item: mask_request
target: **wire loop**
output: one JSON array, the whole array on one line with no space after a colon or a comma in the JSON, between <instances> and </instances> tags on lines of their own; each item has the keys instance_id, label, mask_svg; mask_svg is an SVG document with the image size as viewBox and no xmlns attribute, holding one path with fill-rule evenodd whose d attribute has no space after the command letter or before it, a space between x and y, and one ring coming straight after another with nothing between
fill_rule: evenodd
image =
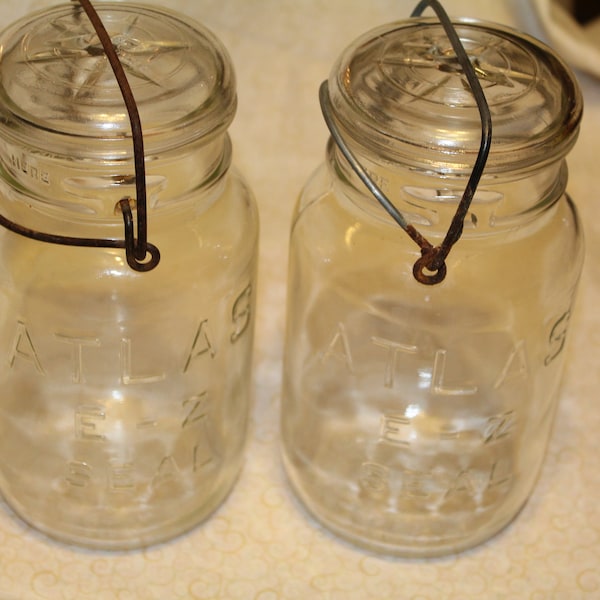
<instances>
[{"instance_id":1,"label":"wire loop","mask_svg":"<svg viewBox=\"0 0 600 600\"><path fill-rule=\"evenodd\" d=\"M393 219L421 248L421 257L414 263L413 274L416 280L427 285L437 284L444 280L447 274L446 259L452 247L461 237L466 216L484 170L490 150L492 137L492 127L491 114L485 96L474 68L455 28L447 14L438 0L421 0L410 17L419 17L428 6L434 10L453 48L462 71L466 78L477 105L481 121L481 139L478 154L464 191L448 230L441 244L434 247L413 227L372 179L345 142L335 121L335 116L329 93L327 81L322 82L319 91L319 96L322 113L332 138L356 174L367 188Z\"/></svg>"},{"instance_id":2,"label":"wire loop","mask_svg":"<svg viewBox=\"0 0 600 600\"><path fill-rule=\"evenodd\" d=\"M145 161L143 135L137 105L122 65L112 42L98 14L89 0L74 0L84 10L98 37L116 78L127 109L131 126L134 153L136 196L135 203L137 218L137 238L135 229L131 206L129 199L121 200L118 204L123 214L125 240L71 237L36 231L16 223L0 214L0 224L14 233L43 242L73 246L102 248L120 248L125 249L128 264L132 269L142 272L151 270L157 266L160 260L160 253L157 247L147 242L147 215Z\"/></svg>"}]
</instances>

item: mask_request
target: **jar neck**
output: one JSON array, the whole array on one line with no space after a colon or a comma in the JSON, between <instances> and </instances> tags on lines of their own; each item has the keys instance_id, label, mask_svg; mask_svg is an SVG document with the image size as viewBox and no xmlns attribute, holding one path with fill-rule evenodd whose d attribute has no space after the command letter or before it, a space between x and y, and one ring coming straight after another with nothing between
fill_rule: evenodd
<instances>
[{"instance_id":1,"label":"jar neck","mask_svg":"<svg viewBox=\"0 0 600 600\"><path fill-rule=\"evenodd\" d=\"M2 212L20 212L20 204L44 214L94 223L122 223L122 216L116 208L121 198L136 198L134 161L131 152L120 154L99 153L97 158L51 153L5 137L0 139L0 182L4 197L17 202L0 201ZM191 199L197 200L205 191L207 196L229 168L231 161L231 142L226 132L207 140L202 140L155 155L146 153L146 183L148 212L161 211L184 204Z\"/></svg>"},{"instance_id":2,"label":"jar neck","mask_svg":"<svg viewBox=\"0 0 600 600\"><path fill-rule=\"evenodd\" d=\"M488 175L484 173L464 222L463 236L474 236L514 229L537 217L555 204L565 191L567 179L566 161L560 160L535 169L529 169L525 172ZM356 147L352 147L353 153L374 182L404 216L407 221L426 237L438 238L444 236L452 221L468 180L464 173L427 171L381 160ZM327 146L327 162L341 193L373 218L397 226L353 170L334 142L330 139Z\"/></svg>"}]
</instances>

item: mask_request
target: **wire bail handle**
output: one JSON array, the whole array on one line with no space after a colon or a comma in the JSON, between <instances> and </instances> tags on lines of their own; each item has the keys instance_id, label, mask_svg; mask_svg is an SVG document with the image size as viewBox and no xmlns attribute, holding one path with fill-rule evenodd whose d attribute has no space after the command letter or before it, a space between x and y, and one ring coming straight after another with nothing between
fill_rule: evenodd
<instances>
[{"instance_id":1,"label":"wire bail handle","mask_svg":"<svg viewBox=\"0 0 600 600\"><path fill-rule=\"evenodd\" d=\"M410 17L419 17L428 6L434 10L452 46L477 105L481 121L481 139L478 154L464 191L446 235L441 244L435 247L411 225L369 175L345 142L336 123L328 87L327 80L322 83L319 90L319 98L323 117L333 139L353 170L367 188L393 219L421 249L421 256L413 265L413 274L416 280L427 285L433 285L442 282L447 275L446 259L452 247L461 237L465 218L484 170L490 150L492 135L491 113L475 70L459 37L449 17L438 0L421 0L413 11Z\"/></svg>"},{"instance_id":2,"label":"wire bail handle","mask_svg":"<svg viewBox=\"0 0 600 600\"><path fill-rule=\"evenodd\" d=\"M144 147L141 123L136 102L122 65L109 35L96 11L88 0L72 0L80 4L94 28L116 78L127 109L131 126L134 155L136 195L135 199L127 197L120 200L118 204L123 216L124 228L124 240L71 237L36 231L14 222L0 214L0 224L11 231L29 238L44 242L71 246L105 248L125 248L127 263L133 270L143 272L153 270L160 262L160 253L157 247L147 242L147 210ZM137 214L137 221L134 225L133 207Z\"/></svg>"}]
</instances>

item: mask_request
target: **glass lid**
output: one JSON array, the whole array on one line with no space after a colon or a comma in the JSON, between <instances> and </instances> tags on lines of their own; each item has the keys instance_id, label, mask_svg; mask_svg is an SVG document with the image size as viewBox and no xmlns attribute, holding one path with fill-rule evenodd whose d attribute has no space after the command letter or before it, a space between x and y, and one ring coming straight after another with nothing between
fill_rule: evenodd
<instances>
[{"instance_id":1,"label":"glass lid","mask_svg":"<svg viewBox=\"0 0 600 600\"><path fill-rule=\"evenodd\" d=\"M0 37L0 109L4 128L14 131L32 129L62 136L113 140L130 136L129 118L116 80L92 25L81 7L73 3L50 8L28 16L4 31ZM235 83L230 61L223 46L207 29L163 8L124 3L97 2L95 7L112 39L137 102L147 146L160 142L161 146L179 145L224 130L232 120L236 105Z\"/></svg>"},{"instance_id":2,"label":"glass lid","mask_svg":"<svg viewBox=\"0 0 600 600\"><path fill-rule=\"evenodd\" d=\"M481 125L477 106L450 42L442 26L437 20L419 18L391 24L372 31L361 37L342 54L329 79L329 91L337 119L347 139L386 159L402 162L415 167L440 171L469 171L478 152L481 136ZM491 112L493 128L492 146L486 169L487 173L526 168L564 155L574 143L582 113L582 99L572 73L552 51L535 39L505 27L476 21L461 20L453 22L479 78Z\"/></svg>"}]
</instances>

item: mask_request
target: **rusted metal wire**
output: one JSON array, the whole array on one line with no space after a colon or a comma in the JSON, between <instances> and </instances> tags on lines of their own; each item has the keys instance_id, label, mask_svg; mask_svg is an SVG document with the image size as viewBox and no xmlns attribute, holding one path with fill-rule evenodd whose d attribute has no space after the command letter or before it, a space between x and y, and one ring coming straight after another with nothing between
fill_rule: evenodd
<instances>
[{"instance_id":1,"label":"rusted metal wire","mask_svg":"<svg viewBox=\"0 0 600 600\"><path fill-rule=\"evenodd\" d=\"M128 198L120 202L125 222L126 248L128 264L136 270L147 270L154 267L158 263L159 255L157 249L152 254L147 241L147 210L144 145L142 128L136 101L133 94L122 65L109 35L96 11L89 0L78 0L86 13L95 30L105 52L118 84L129 115L133 142L136 186L137 239L133 240L131 228L127 226L128 215L124 209L126 205L130 211L130 203ZM149 252L151 259L146 261Z\"/></svg>"},{"instance_id":2,"label":"rusted metal wire","mask_svg":"<svg viewBox=\"0 0 600 600\"><path fill-rule=\"evenodd\" d=\"M452 247L461 237L465 219L485 167L491 146L492 132L491 114L477 75L457 32L447 14L438 0L421 0L410 17L419 17L428 6L434 10L448 37L477 105L481 122L481 139L478 154L464 191L448 230L441 244L435 247L411 225L372 179L345 142L337 126L328 90L328 82L324 81L320 86L319 95L323 116L333 139L354 171L368 189L393 219L421 249L421 256L413 265L413 274L416 280L423 284L434 285L444 280L447 274L446 259Z\"/></svg>"},{"instance_id":3,"label":"rusted metal wire","mask_svg":"<svg viewBox=\"0 0 600 600\"><path fill-rule=\"evenodd\" d=\"M134 154L136 199L124 198L119 201L118 205L123 215L125 239L102 239L66 236L37 231L15 223L0 214L0 224L13 232L38 241L71 246L105 248L120 248L125 249L128 265L134 270L143 272L151 270L156 267L160 260L160 253L157 247L147 242L147 211L145 165L143 134L136 102L124 71L113 44L98 14L89 0L76 0L82 7L95 30L115 76L128 112L131 128ZM135 208L137 217L137 237L132 210L132 204Z\"/></svg>"}]
</instances>

